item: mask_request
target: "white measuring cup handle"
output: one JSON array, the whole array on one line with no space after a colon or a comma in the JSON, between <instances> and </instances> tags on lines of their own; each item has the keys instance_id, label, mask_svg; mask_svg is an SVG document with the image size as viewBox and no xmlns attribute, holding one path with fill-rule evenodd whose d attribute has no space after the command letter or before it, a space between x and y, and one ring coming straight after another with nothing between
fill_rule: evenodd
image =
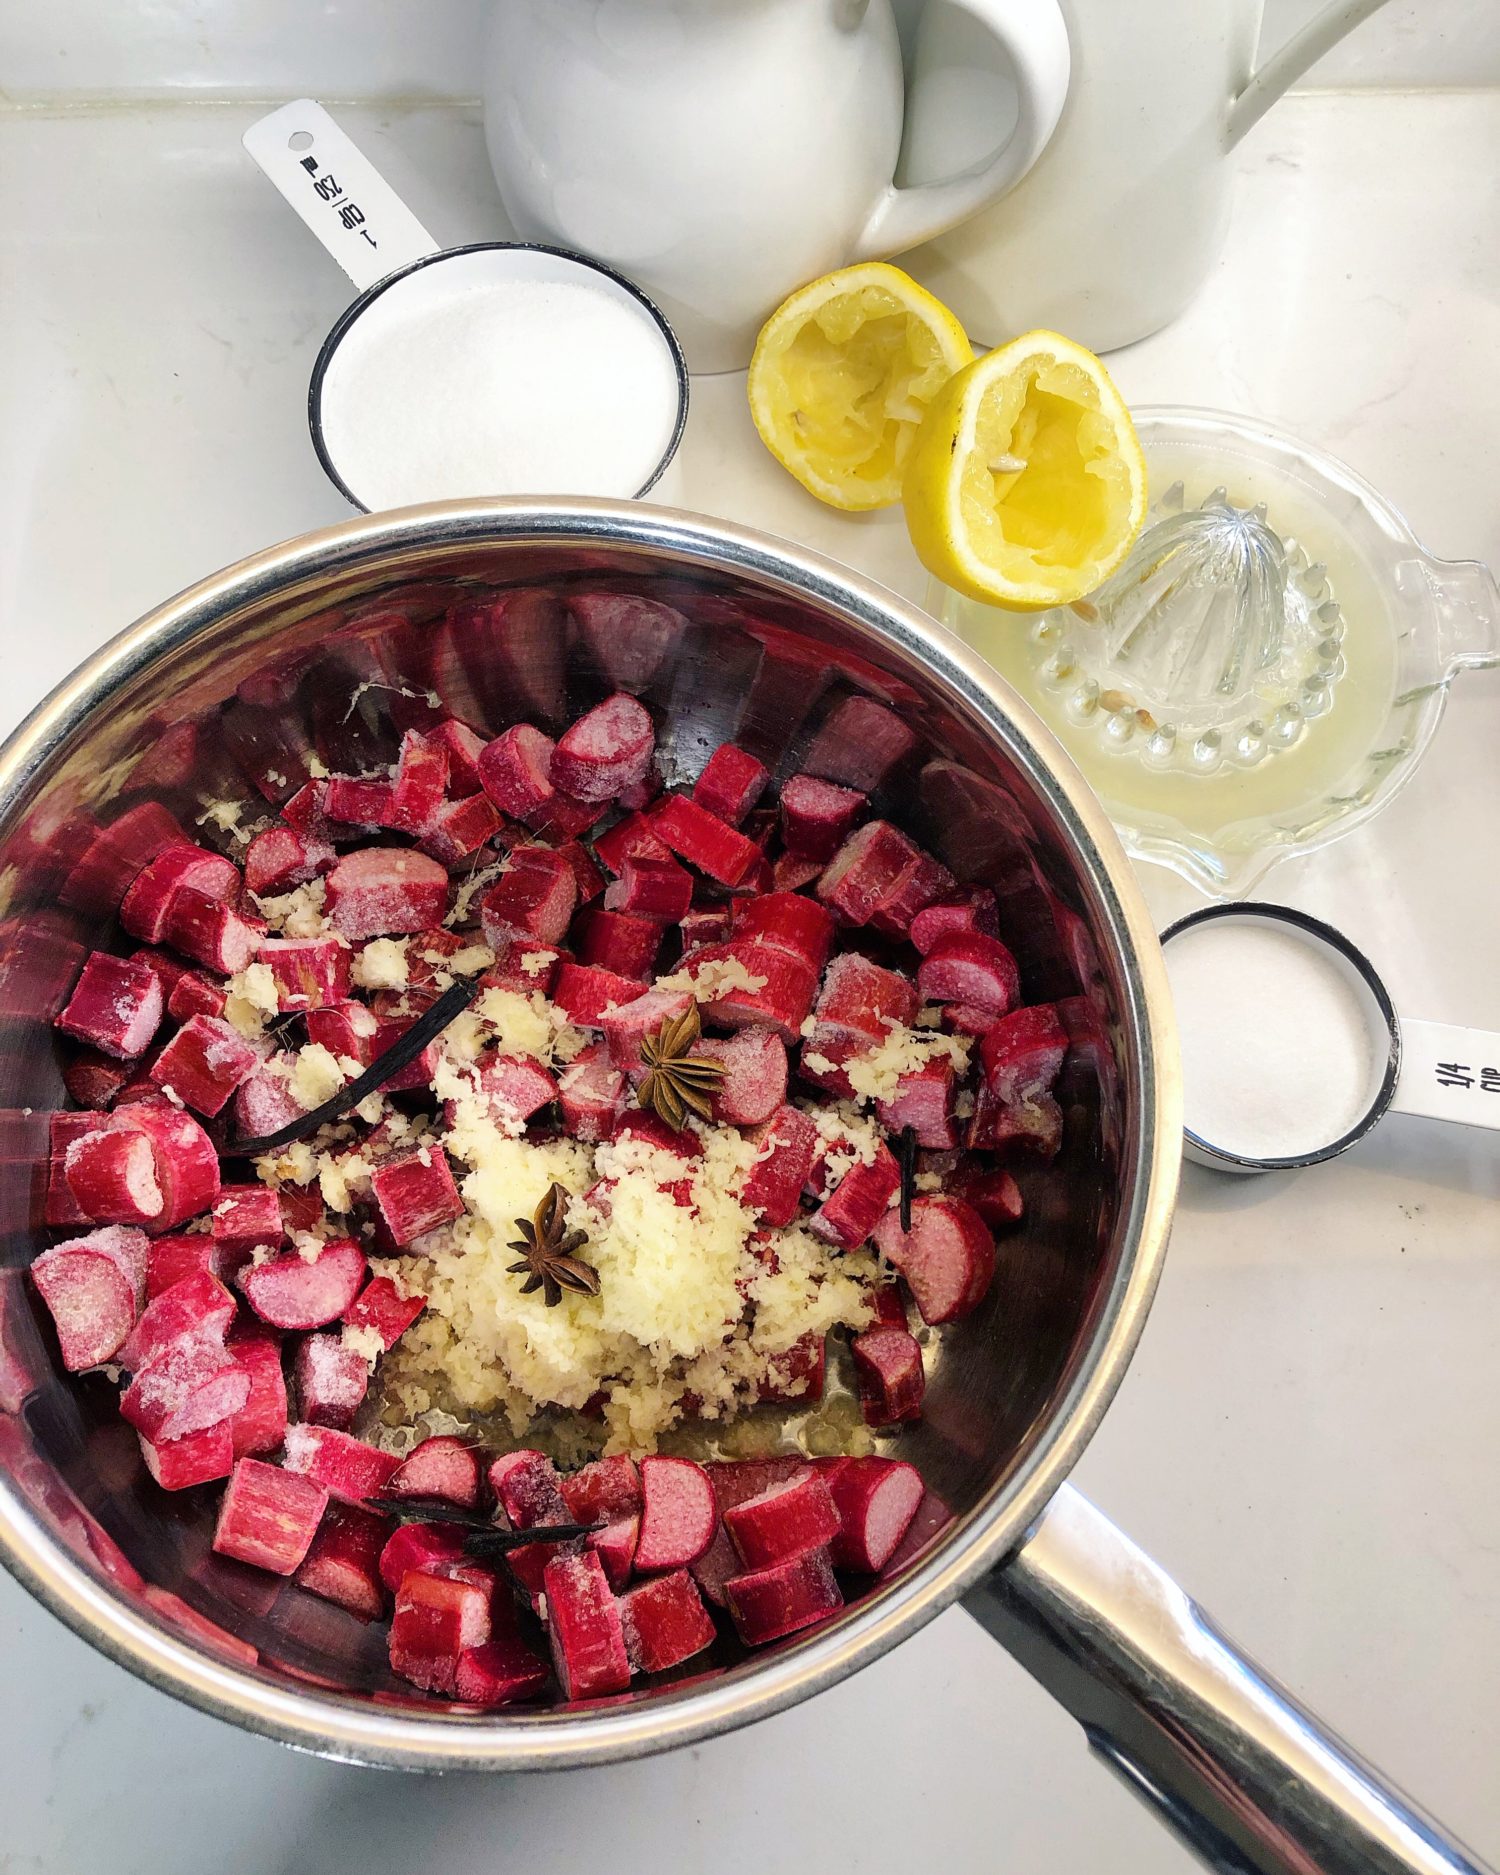
<instances>
[{"instance_id":1,"label":"white measuring cup handle","mask_svg":"<svg viewBox=\"0 0 1500 1875\"><path fill-rule=\"evenodd\" d=\"M1461 1026L1402 1018L1399 1022L1401 1038L1401 1068L1390 1111L1500 1131L1500 1034Z\"/></svg>"},{"instance_id":2,"label":"white measuring cup handle","mask_svg":"<svg viewBox=\"0 0 1500 1875\"><path fill-rule=\"evenodd\" d=\"M363 290L413 262L439 252L439 245L377 170L318 102L299 98L253 123L241 138L245 150L358 289Z\"/></svg>"}]
</instances>

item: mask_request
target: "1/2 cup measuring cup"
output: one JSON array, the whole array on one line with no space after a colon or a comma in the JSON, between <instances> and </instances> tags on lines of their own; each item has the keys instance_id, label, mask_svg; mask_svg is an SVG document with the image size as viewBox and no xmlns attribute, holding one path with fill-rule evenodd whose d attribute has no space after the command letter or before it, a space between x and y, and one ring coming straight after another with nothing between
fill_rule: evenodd
<instances>
[{"instance_id":1,"label":"1/2 cup measuring cup","mask_svg":"<svg viewBox=\"0 0 1500 1875\"><path fill-rule=\"evenodd\" d=\"M1361 1140L1388 1112L1500 1130L1500 1033L1400 1016L1371 961L1337 929L1300 911L1269 903L1210 906L1176 921L1161 935L1182 1035L1186 1113L1184 1152L1194 1162L1237 1174L1298 1169L1332 1159ZM1267 1006L1277 987L1300 1002L1292 1012Z\"/></svg>"},{"instance_id":2,"label":"1/2 cup measuring cup","mask_svg":"<svg viewBox=\"0 0 1500 1875\"><path fill-rule=\"evenodd\" d=\"M352 504L367 511L434 499L508 495L642 496L658 483L676 451L687 416L689 377L677 339L660 311L629 281L598 263L554 248L491 242L443 250L353 142L318 104L303 98L252 124L242 140L248 153L360 291L324 339L312 371L307 412L314 447L328 476Z\"/></svg>"}]
</instances>

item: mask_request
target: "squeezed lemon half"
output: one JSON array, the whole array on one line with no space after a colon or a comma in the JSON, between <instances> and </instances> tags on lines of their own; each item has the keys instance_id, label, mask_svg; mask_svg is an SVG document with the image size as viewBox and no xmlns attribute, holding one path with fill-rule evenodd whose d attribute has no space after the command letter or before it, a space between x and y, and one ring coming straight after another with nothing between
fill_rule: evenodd
<instances>
[{"instance_id":1,"label":"squeezed lemon half","mask_svg":"<svg viewBox=\"0 0 1500 1875\"><path fill-rule=\"evenodd\" d=\"M907 462L902 494L911 538L920 559L942 582L968 597L1019 610L1039 610L1081 599L1119 566L1144 521L1148 496L1145 465L1128 410L1097 356L1055 333L1036 330L976 359L935 394Z\"/></svg>"},{"instance_id":2,"label":"squeezed lemon half","mask_svg":"<svg viewBox=\"0 0 1500 1875\"><path fill-rule=\"evenodd\" d=\"M748 395L755 427L774 456L815 496L843 510L866 510L897 502L919 429L934 398L974 354L955 315L905 273L885 263L861 263L828 275L791 294L762 328L749 370Z\"/></svg>"}]
</instances>

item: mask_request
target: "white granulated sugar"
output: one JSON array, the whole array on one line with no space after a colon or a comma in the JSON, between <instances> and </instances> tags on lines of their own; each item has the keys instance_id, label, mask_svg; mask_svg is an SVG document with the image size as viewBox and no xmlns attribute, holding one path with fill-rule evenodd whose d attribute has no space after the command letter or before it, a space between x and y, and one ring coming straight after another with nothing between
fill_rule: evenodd
<instances>
[{"instance_id":1,"label":"white granulated sugar","mask_svg":"<svg viewBox=\"0 0 1500 1875\"><path fill-rule=\"evenodd\" d=\"M434 498L518 494L635 495L652 475L669 444L677 417L679 393L674 360L650 315L601 288L572 281L508 280L458 284L440 296L409 304L398 294L383 296L353 324L333 355L322 388L324 445L346 484L367 507L381 509Z\"/></svg>"},{"instance_id":2,"label":"white granulated sugar","mask_svg":"<svg viewBox=\"0 0 1500 1875\"><path fill-rule=\"evenodd\" d=\"M1383 1020L1370 992L1340 956L1295 928L1261 919L1220 919L1187 929L1164 947L1181 1036L1187 1127L1207 1144L1250 1158L1295 1158L1330 1145L1349 1131L1374 1103L1384 1070L1388 1043Z\"/></svg>"}]
</instances>

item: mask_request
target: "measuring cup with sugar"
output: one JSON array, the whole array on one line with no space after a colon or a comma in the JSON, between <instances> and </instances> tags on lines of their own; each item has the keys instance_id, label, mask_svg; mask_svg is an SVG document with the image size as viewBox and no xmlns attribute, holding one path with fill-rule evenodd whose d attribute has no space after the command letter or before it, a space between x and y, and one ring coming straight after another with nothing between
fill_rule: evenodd
<instances>
[{"instance_id":1,"label":"measuring cup with sugar","mask_svg":"<svg viewBox=\"0 0 1500 1875\"><path fill-rule=\"evenodd\" d=\"M1271 903L1207 907L1172 924L1161 938L1180 1028L1186 1113L1185 1154L1195 1162L1237 1174L1300 1168L1333 1158L1361 1140L1388 1111L1500 1130L1500 1034L1398 1016L1387 990L1369 960L1342 933L1309 915Z\"/></svg>"},{"instance_id":2,"label":"measuring cup with sugar","mask_svg":"<svg viewBox=\"0 0 1500 1875\"><path fill-rule=\"evenodd\" d=\"M328 476L353 505L367 511L438 499L515 495L641 496L656 485L673 458L686 421L689 380L680 347L665 317L633 284L599 263L557 249L497 241L443 250L322 106L304 98L284 106L249 127L243 147L360 291L325 338L312 372L307 410L314 448Z\"/></svg>"}]
</instances>

